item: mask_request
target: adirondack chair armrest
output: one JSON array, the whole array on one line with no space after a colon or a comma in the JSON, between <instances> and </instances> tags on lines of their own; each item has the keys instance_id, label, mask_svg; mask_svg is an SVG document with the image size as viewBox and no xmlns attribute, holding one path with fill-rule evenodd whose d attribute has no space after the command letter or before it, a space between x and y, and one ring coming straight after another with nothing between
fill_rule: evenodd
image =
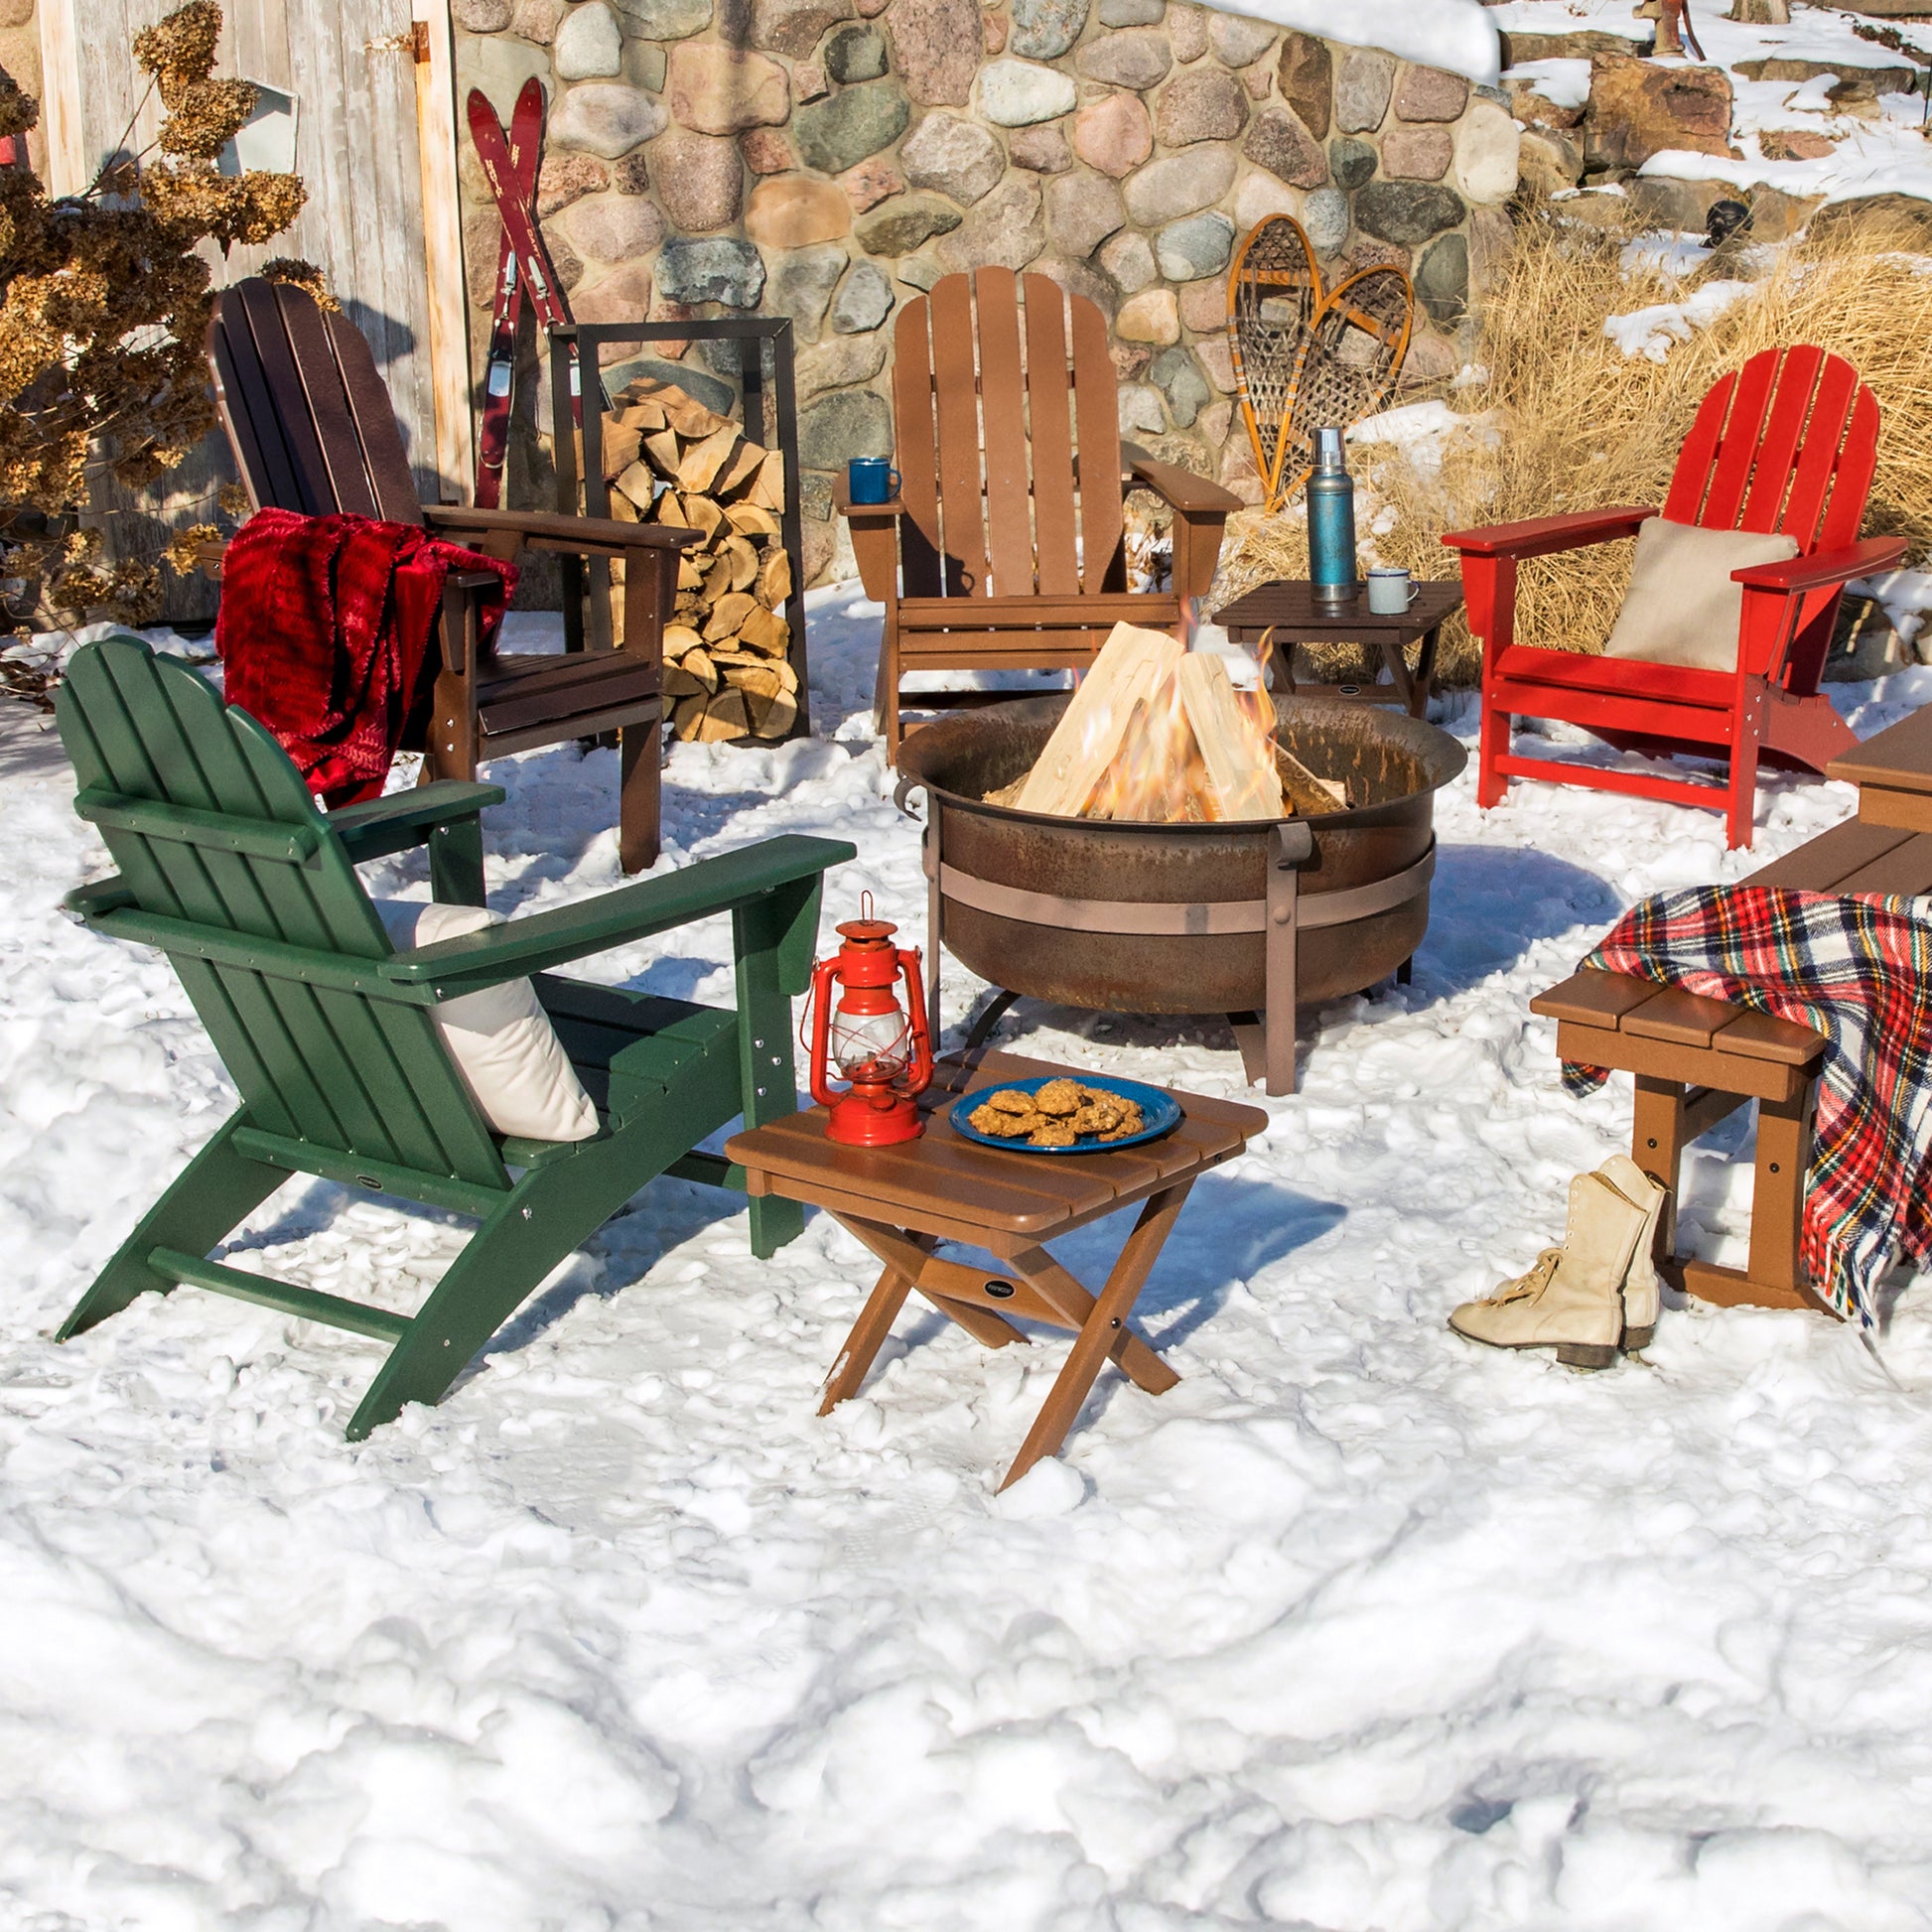
<instances>
[{"instance_id":1,"label":"adirondack chair armrest","mask_svg":"<svg viewBox=\"0 0 1932 1932\"><path fill-rule=\"evenodd\" d=\"M665 878L643 880L597 897L455 939L401 953L379 963L379 973L390 981L433 985L440 997L449 997L548 969L755 902L787 887L818 879L829 868L858 856L851 843L786 834L735 853L695 863ZM786 981L799 980L795 960L784 960Z\"/></svg>"},{"instance_id":2,"label":"adirondack chair armrest","mask_svg":"<svg viewBox=\"0 0 1932 1932\"><path fill-rule=\"evenodd\" d=\"M854 553L867 596L876 603L892 603L897 596L898 551L898 520L905 512L901 498L895 497L879 503L853 503L846 479L834 480L834 505L849 524Z\"/></svg>"},{"instance_id":3,"label":"adirondack chair armrest","mask_svg":"<svg viewBox=\"0 0 1932 1932\"><path fill-rule=\"evenodd\" d=\"M1178 513L1191 516L1225 517L1243 507L1241 499L1225 488L1181 467L1157 460L1133 443L1122 443L1123 483L1138 483L1151 489Z\"/></svg>"},{"instance_id":4,"label":"adirondack chair armrest","mask_svg":"<svg viewBox=\"0 0 1932 1932\"><path fill-rule=\"evenodd\" d=\"M1467 557L1528 559L1634 536L1641 523L1659 513L1654 507L1624 505L1601 510L1578 512L1450 532L1441 535L1440 542Z\"/></svg>"},{"instance_id":5,"label":"adirondack chair armrest","mask_svg":"<svg viewBox=\"0 0 1932 1932\"><path fill-rule=\"evenodd\" d=\"M133 891L118 873L70 890L63 898L63 907L70 915L89 925L104 915L135 905L137 901Z\"/></svg>"},{"instance_id":6,"label":"adirondack chair armrest","mask_svg":"<svg viewBox=\"0 0 1932 1932\"><path fill-rule=\"evenodd\" d=\"M440 534L459 535L465 531L516 537L524 547L574 554L610 549L629 550L682 549L701 540L701 532L658 523L645 524L541 511L497 510L448 505L423 505L423 513L428 526Z\"/></svg>"},{"instance_id":7,"label":"adirondack chair armrest","mask_svg":"<svg viewBox=\"0 0 1932 1932\"><path fill-rule=\"evenodd\" d=\"M1748 589L1790 595L1835 586L1896 567L1904 558L1910 546L1906 538L1893 536L1868 538L1839 549L1746 568L1731 572L1732 580Z\"/></svg>"},{"instance_id":8,"label":"adirondack chair armrest","mask_svg":"<svg viewBox=\"0 0 1932 1932\"><path fill-rule=\"evenodd\" d=\"M329 824L338 833L352 863L360 864L420 845L441 829L468 820L476 820L483 809L503 803L508 795L500 785L441 779L359 804L344 806L329 814Z\"/></svg>"}]
</instances>

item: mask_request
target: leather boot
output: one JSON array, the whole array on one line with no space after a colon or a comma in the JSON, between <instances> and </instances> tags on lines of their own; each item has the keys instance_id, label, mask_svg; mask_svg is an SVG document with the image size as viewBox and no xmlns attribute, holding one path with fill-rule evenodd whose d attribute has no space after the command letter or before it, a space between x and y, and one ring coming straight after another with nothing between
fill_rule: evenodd
<instances>
[{"instance_id":1,"label":"leather boot","mask_svg":"<svg viewBox=\"0 0 1932 1932\"><path fill-rule=\"evenodd\" d=\"M1623 1348L1633 1351L1647 1347L1653 1339L1661 1304L1660 1286L1656 1265L1656 1247L1659 1219L1670 1192L1650 1177L1630 1157L1620 1154L1611 1157L1595 1172L1645 1213L1645 1220L1623 1284Z\"/></svg>"},{"instance_id":2,"label":"leather boot","mask_svg":"<svg viewBox=\"0 0 1932 1932\"><path fill-rule=\"evenodd\" d=\"M1525 1276L1503 1285L1491 1298L1461 1305L1449 1317L1450 1327L1465 1337L1499 1347L1554 1347L1559 1361L1569 1366L1596 1369L1613 1364L1624 1329L1622 1287L1645 1223L1645 1213L1599 1174L1580 1174L1571 1182L1568 1226L1563 1247L1545 1250Z\"/></svg>"}]
</instances>

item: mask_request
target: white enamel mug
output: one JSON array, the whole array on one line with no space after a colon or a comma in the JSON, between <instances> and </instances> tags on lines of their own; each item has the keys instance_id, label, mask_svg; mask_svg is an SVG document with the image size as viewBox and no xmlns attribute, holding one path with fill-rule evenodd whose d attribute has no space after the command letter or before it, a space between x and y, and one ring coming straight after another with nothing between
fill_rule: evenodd
<instances>
[{"instance_id":1,"label":"white enamel mug","mask_svg":"<svg viewBox=\"0 0 1932 1932\"><path fill-rule=\"evenodd\" d=\"M1401 615L1407 612L1420 594L1420 585L1413 583L1407 569L1378 566L1367 573L1368 605L1371 613L1377 615Z\"/></svg>"}]
</instances>

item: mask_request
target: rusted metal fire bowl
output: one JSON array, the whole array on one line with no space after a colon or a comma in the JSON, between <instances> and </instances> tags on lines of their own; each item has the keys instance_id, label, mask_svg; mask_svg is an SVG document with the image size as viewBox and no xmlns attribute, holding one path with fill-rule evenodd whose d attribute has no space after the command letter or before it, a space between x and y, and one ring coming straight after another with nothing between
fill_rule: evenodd
<instances>
[{"instance_id":1,"label":"rusted metal fire bowl","mask_svg":"<svg viewBox=\"0 0 1932 1932\"><path fill-rule=\"evenodd\" d=\"M1345 701L1282 700L1278 738L1313 773L1348 785L1349 809L1288 821L1142 823L1048 816L986 803L986 797L1032 768L1068 699L1057 693L958 714L914 733L898 752L901 799L919 786L927 793L926 867L939 938L976 975L1018 994L1081 1008L1156 1014L1253 1013L1268 1010L1270 989L1306 1004L1368 988L1406 965L1426 931L1434 857L1433 794L1462 771L1467 754L1449 735L1399 712Z\"/></svg>"}]
</instances>

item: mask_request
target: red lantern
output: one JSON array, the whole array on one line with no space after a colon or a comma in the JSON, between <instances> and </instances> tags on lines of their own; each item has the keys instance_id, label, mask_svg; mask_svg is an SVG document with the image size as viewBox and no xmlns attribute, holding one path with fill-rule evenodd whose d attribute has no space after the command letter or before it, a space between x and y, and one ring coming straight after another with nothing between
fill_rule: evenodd
<instances>
[{"instance_id":1,"label":"red lantern","mask_svg":"<svg viewBox=\"0 0 1932 1932\"><path fill-rule=\"evenodd\" d=\"M838 955L814 966L811 991L810 1087L814 1100L828 1108L827 1138L853 1146L882 1146L911 1140L924 1131L914 1099L931 1084L933 1065L920 980L920 954L916 948L895 948L891 943L897 925L873 918L870 893L862 896L862 918L836 927L843 942ZM850 1084L841 1090L830 1083L831 1068ZM903 979L907 1010L901 1010L896 992Z\"/></svg>"}]
</instances>

